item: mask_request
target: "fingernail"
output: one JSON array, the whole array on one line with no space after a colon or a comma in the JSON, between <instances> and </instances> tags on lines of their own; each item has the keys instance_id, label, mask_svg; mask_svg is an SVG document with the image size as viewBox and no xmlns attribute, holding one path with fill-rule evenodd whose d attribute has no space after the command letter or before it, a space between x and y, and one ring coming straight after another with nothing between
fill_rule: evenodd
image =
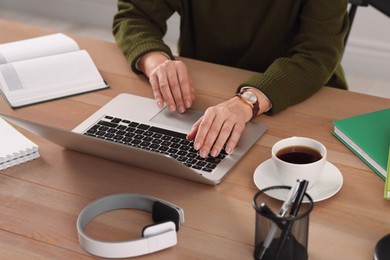
<instances>
[{"instance_id":1,"label":"fingernail","mask_svg":"<svg viewBox=\"0 0 390 260\"><path fill-rule=\"evenodd\" d=\"M179 107L178 105L178 110L180 113L184 113L185 112L185 108L181 105Z\"/></svg>"},{"instance_id":2,"label":"fingernail","mask_svg":"<svg viewBox=\"0 0 390 260\"><path fill-rule=\"evenodd\" d=\"M200 156L204 158L206 158L208 155L207 151L203 149L200 151Z\"/></svg>"},{"instance_id":3,"label":"fingernail","mask_svg":"<svg viewBox=\"0 0 390 260\"><path fill-rule=\"evenodd\" d=\"M173 105L171 105L168 107L171 112L175 111L176 107Z\"/></svg>"},{"instance_id":4,"label":"fingernail","mask_svg":"<svg viewBox=\"0 0 390 260\"><path fill-rule=\"evenodd\" d=\"M163 108L163 103L161 102L157 102L158 109L159 107L160 109Z\"/></svg>"},{"instance_id":5,"label":"fingernail","mask_svg":"<svg viewBox=\"0 0 390 260\"><path fill-rule=\"evenodd\" d=\"M194 144L194 149L199 150L200 148L200 144L201 143L197 142L195 143Z\"/></svg>"},{"instance_id":6,"label":"fingernail","mask_svg":"<svg viewBox=\"0 0 390 260\"><path fill-rule=\"evenodd\" d=\"M226 146L225 149L226 153L231 154L232 152L232 148L230 146Z\"/></svg>"},{"instance_id":7,"label":"fingernail","mask_svg":"<svg viewBox=\"0 0 390 260\"><path fill-rule=\"evenodd\" d=\"M191 106L191 102L188 100L186 100L185 103L186 108L190 108Z\"/></svg>"},{"instance_id":8,"label":"fingernail","mask_svg":"<svg viewBox=\"0 0 390 260\"><path fill-rule=\"evenodd\" d=\"M217 157L219 152L218 149L214 148L213 148L211 152L211 156L216 157Z\"/></svg>"}]
</instances>

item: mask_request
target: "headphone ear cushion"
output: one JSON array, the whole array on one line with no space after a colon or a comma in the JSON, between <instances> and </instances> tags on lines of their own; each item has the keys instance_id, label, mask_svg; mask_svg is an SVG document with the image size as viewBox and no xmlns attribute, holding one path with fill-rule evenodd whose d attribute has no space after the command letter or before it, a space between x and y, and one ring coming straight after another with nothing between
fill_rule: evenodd
<instances>
[{"instance_id":1,"label":"headphone ear cushion","mask_svg":"<svg viewBox=\"0 0 390 260\"><path fill-rule=\"evenodd\" d=\"M155 201L153 205L152 216L154 223L159 223L164 222L171 221L175 224L177 232L179 230L179 226L180 216L177 210L176 210L170 206L167 205L158 201Z\"/></svg>"},{"instance_id":2,"label":"headphone ear cushion","mask_svg":"<svg viewBox=\"0 0 390 260\"><path fill-rule=\"evenodd\" d=\"M171 221L167 221L167 222L152 224L145 227L144 228L142 232L142 236L145 237L149 237L164 233L170 231L175 231L175 224Z\"/></svg>"}]
</instances>

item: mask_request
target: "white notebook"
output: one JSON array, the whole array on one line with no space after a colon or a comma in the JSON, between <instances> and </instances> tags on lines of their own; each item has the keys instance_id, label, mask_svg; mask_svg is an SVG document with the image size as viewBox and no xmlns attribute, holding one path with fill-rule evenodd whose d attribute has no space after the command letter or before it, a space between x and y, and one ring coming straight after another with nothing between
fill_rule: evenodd
<instances>
[{"instance_id":1,"label":"white notebook","mask_svg":"<svg viewBox=\"0 0 390 260\"><path fill-rule=\"evenodd\" d=\"M109 87L104 81L93 61L89 54L84 50L80 50L76 42L71 38L61 33L53 34L4 44L0 44L0 92L6 99L9 103L11 107L18 107L59 98L106 88Z\"/></svg>"},{"instance_id":2,"label":"white notebook","mask_svg":"<svg viewBox=\"0 0 390 260\"><path fill-rule=\"evenodd\" d=\"M0 171L8 168L40 157L38 146L14 128L3 119L0 116Z\"/></svg>"}]
</instances>

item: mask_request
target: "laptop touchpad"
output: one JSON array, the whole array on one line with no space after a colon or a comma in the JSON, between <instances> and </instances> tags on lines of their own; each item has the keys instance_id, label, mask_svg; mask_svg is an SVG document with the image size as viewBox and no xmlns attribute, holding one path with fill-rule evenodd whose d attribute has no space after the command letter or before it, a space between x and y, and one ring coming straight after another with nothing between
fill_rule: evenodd
<instances>
[{"instance_id":1,"label":"laptop touchpad","mask_svg":"<svg viewBox=\"0 0 390 260\"><path fill-rule=\"evenodd\" d=\"M169 111L167 107L165 107L151 119L150 120L150 121L169 126L173 126L185 130L189 131L194 123L203 115L203 111L192 110L190 109L186 110L186 112L182 114L176 111L172 112Z\"/></svg>"}]
</instances>

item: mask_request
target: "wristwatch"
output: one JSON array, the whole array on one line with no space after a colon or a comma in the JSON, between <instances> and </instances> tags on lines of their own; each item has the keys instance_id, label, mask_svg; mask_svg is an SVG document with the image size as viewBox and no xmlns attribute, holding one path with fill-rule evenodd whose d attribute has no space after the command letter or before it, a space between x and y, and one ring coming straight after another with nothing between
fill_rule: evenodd
<instances>
[{"instance_id":1,"label":"wristwatch","mask_svg":"<svg viewBox=\"0 0 390 260\"><path fill-rule=\"evenodd\" d=\"M243 102L251 107L252 111L252 119L258 115L259 111L259 102L257 97L256 94L250 91L250 88L242 87L244 88L241 88L239 93L236 94L236 96L240 97L240 98Z\"/></svg>"}]
</instances>

